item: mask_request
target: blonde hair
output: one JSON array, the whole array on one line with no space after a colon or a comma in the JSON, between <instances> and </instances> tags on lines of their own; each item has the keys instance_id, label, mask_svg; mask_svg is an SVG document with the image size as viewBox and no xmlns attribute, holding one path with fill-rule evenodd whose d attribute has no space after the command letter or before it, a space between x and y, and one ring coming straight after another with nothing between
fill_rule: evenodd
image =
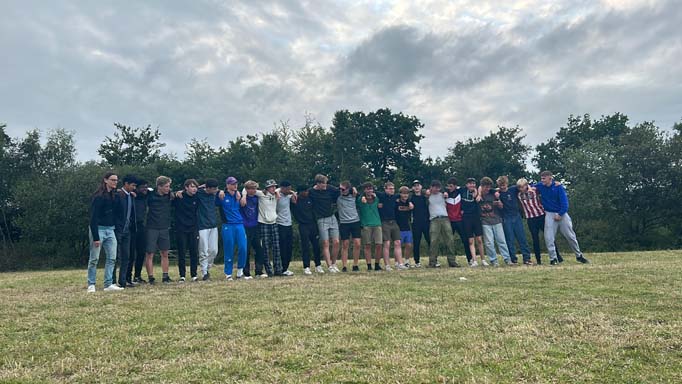
<instances>
[{"instance_id":1,"label":"blonde hair","mask_svg":"<svg viewBox=\"0 0 682 384\"><path fill-rule=\"evenodd\" d=\"M506 176L499 176L496 181L497 185L502 184L508 185L509 183L508 177Z\"/></svg>"},{"instance_id":2,"label":"blonde hair","mask_svg":"<svg viewBox=\"0 0 682 384\"><path fill-rule=\"evenodd\" d=\"M399 193L402 194L407 194L411 191L410 190L407 186L401 186L399 190Z\"/></svg>"},{"instance_id":3,"label":"blonde hair","mask_svg":"<svg viewBox=\"0 0 682 384\"><path fill-rule=\"evenodd\" d=\"M248 189L253 188L258 189L259 185L256 181L250 180L249 180L245 182L244 187Z\"/></svg>"},{"instance_id":4,"label":"blonde hair","mask_svg":"<svg viewBox=\"0 0 682 384\"><path fill-rule=\"evenodd\" d=\"M529 184L528 180L524 178L521 178L517 180L516 185L519 187L525 186Z\"/></svg>"},{"instance_id":5,"label":"blonde hair","mask_svg":"<svg viewBox=\"0 0 682 384\"><path fill-rule=\"evenodd\" d=\"M321 174L317 174L314 179L315 184L326 183L328 182L328 180L327 176Z\"/></svg>"},{"instance_id":6,"label":"blonde hair","mask_svg":"<svg viewBox=\"0 0 682 384\"><path fill-rule=\"evenodd\" d=\"M158 176L156 180L156 186L158 187L163 186L172 182L172 179L166 176Z\"/></svg>"}]
</instances>

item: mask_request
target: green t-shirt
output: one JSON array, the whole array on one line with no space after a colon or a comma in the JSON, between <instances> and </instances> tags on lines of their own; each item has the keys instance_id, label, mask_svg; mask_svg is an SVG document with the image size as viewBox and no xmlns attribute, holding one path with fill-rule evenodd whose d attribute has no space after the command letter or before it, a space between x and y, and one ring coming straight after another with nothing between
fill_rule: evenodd
<instances>
[{"instance_id":1,"label":"green t-shirt","mask_svg":"<svg viewBox=\"0 0 682 384\"><path fill-rule=\"evenodd\" d=\"M361 226L366 227L374 227L381 226L381 221L379 213L378 206L379 201L378 197L374 199L372 203L362 203L362 196L358 196L356 200L358 211L360 216Z\"/></svg>"}]
</instances>

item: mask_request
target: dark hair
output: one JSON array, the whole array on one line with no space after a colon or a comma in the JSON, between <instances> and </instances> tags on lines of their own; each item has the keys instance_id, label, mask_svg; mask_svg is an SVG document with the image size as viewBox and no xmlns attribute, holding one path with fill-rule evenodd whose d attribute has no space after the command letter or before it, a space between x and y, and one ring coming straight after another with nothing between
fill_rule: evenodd
<instances>
[{"instance_id":1,"label":"dark hair","mask_svg":"<svg viewBox=\"0 0 682 384\"><path fill-rule=\"evenodd\" d=\"M208 178L210 179L206 179L205 183L204 183L206 188L217 188L219 185L218 180L213 178Z\"/></svg>"},{"instance_id":2,"label":"dark hair","mask_svg":"<svg viewBox=\"0 0 682 384\"><path fill-rule=\"evenodd\" d=\"M480 185L483 186L491 186L493 185L493 181L491 178L487 177L483 177L480 182Z\"/></svg>"},{"instance_id":3,"label":"dark hair","mask_svg":"<svg viewBox=\"0 0 682 384\"><path fill-rule=\"evenodd\" d=\"M138 181L137 177L133 174L128 174L124 176L123 181L122 179L123 184L133 184L133 183L137 184L138 182Z\"/></svg>"},{"instance_id":4,"label":"dark hair","mask_svg":"<svg viewBox=\"0 0 682 384\"><path fill-rule=\"evenodd\" d=\"M435 179L437 180L432 180L431 184L429 185L432 187L437 187L441 188L442 186L441 182L440 181L440 180Z\"/></svg>"},{"instance_id":5,"label":"dark hair","mask_svg":"<svg viewBox=\"0 0 682 384\"><path fill-rule=\"evenodd\" d=\"M365 189L370 188L374 188L374 187L373 183L369 182L366 182L362 184L362 188Z\"/></svg>"},{"instance_id":6,"label":"dark hair","mask_svg":"<svg viewBox=\"0 0 682 384\"><path fill-rule=\"evenodd\" d=\"M553 175L551 171L549 171L545 170L547 171L542 171L540 174L541 177L550 176L548 177L553 177Z\"/></svg>"},{"instance_id":7,"label":"dark hair","mask_svg":"<svg viewBox=\"0 0 682 384\"><path fill-rule=\"evenodd\" d=\"M457 181L455 177L452 177L447 180L447 184L457 185Z\"/></svg>"},{"instance_id":8,"label":"dark hair","mask_svg":"<svg viewBox=\"0 0 682 384\"><path fill-rule=\"evenodd\" d=\"M192 185L197 186L198 186L198 184L197 180L193 179L187 179L184 183L184 187L188 187Z\"/></svg>"},{"instance_id":9,"label":"dark hair","mask_svg":"<svg viewBox=\"0 0 682 384\"><path fill-rule=\"evenodd\" d=\"M307 192L308 188L308 186L304 185L298 185L296 188L297 192L299 193L303 192Z\"/></svg>"},{"instance_id":10,"label":"dark hair","mask_svg":"<svg viewBox=\"0 0 682 384\"><path fill-rule=\"evenodd\" d=\"M472 183L476 184L477 182L475 178L467 178L466 183L466 184L471 183Z\"/></svg>"},{"instance_id":11,"label":"dark hair","mask_svg":"<svg viewBox=\"0 0 682 384\"><path fill-rule=\"evenodd\" d=\"M108 179L112 176L116 175L116 173L112 171L107 171L103 176L99 186L93 194L93 197L102 196L107 196L108 194L106 182L107 178Z\"/></svg>"},{"instance_id":12,"label":"dark hair","mask_svg":"<svg viewBox=\"0 0 682 384\"><path fill-rule=\"evenodd\" d=\"M286 180L282 181L281 182L279 185L281 187L289 187L291 186L291 182L290 182Z\"/></svg>"},{"instance_id":13,"label":"dark hair","mask_svg":"<svg viewBox=\"0 0 682 384\"><path fill-rule=\"evenodd\" d=\"M143 185L147 185L149 184L147 180L140 178L138 178L137 181L137 185L139 186Z\"/></svg>"}]
</instances>

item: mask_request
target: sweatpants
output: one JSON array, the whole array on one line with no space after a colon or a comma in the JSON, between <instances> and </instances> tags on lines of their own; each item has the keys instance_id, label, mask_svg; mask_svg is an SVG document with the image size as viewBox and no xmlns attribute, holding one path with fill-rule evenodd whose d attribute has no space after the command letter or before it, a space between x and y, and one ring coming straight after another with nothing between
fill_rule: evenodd
<instances>
[{"instance_id":1,"label":"sweatpants","mask_svg":"<svg viewBox=\"0 0 682 384\"><path fill-rule=\"evenodd\" d=\"M544 238L545 214L532 218L527 218L527 223L531 236L533 244L533 248L537 263L541 265L541 247L540 243L539 232L542 231ZM564 260L563 259L555 242L555 247L557 258L560 262Z\"/></svg>"},{"instance_id":2,"label":"sweatpants","mask_svg":"<svg viewBox=\"0 0 682 384\"><path fill-rule=\"evenodd\" d=\"M421 245L422 237L426 240L427 246L429 249L431 244L430 228L430 222L422 223L418 223L414 222L412 226L413 240L414 244L413 249L413 255L415 263L420 263L420 249Z\"/></svg>"},{"instance_id":3,"label":"sweatpants","mask_svg":"<svg viewBox=\"0 0 682 384\"><path fill-rule=\"evenodd\" d=\"M456 265L455 255L453 245L454 247L454 239L448 217L437 217L432 219L430 225L430 236L432 241L429 258L429 266L433 267L437 264L437 260L441 246L446 249L446 254L449 266L453 266Z\"/></svg>"},{"instance_id":4,"label":"sweatpants","mask_svg":"<svg viewBox=\"0 0 682 384\"><path fill-rule=\"evenodd\" d=\"M197 277L198 253L198 234L196 231L186 232L177 231L176 235L178 263L178 268L180 277L186 277L186 260L185 255L188 250L190 257L190 274L192 278Z\"/></svg>"},{"instance_id":5,"label":"sweatpants","mask_svg":"<svg viewBox=\"0 0 682 384\"><path fill-rule=\"evenodd\" d=\"M465 251L466 259L467 257L467 262L471 262L472 257L471 252L469 246L469 239L466 233L464 226L463 221L458 221L454 222L450 221L451 226L453 235L454 236L455 231L459 236Z\"/></svg>"},{"instance_id":6,"label":"sweatpants","mask_svg":"<svg viewBox=\"0 0 682 384\"><path fill-rule=\"evenodd\" d=\"M247 246L246 235L243 224L223 224L222 227L223 247L224 255L224 273L231 276L233 273L233 263L235 246L237 247L238 257L238 268L244 268L246 261L246 256Z\"/></svg>"},{"instance_id":7,"label":"sweatpants","mask_svg":"<svg viewBox=\"0 0 682 384\"><path fill-rule=\"evenodd\" d=\"M259 223L261 241L263 246L264 259L268 258L270 254L273 261L274 271L274 275L281 275L283 271L282 268L282 264L279 241L279 236L276 224L269 224Z\"/></svg>"},{"instance_id":8,"label":"sweatpants","mask_svg":"<svg viewBox=\"0 0 682 384\"><path fill-rule=\"evenodd\" d=\"M207 274L214 262L218 251L218 228L210 228L208 229L203 229L199 231L199 241L198 245L199 251L199 262L203 275Z\"/></svg>"},{"instance_id":9,"label":"sweatpants","mask_svg":"<svg viewBox=\"0 0 682 384\"><path fill-rule=\"evenodd\" d=\"M283 271L287 271L292 258L293 246L293 226L277 225L279 240L281 258L282 268Z\"/></svg>"},{"instance_id":10,"label":"sweatpants","mask_svg":"<svg viewBox=\"0 0 682 384\"><path fill-rule=\"evenodd\" d=\"M573 229L572 221L568 213L564 214L561 220L557 221L553 219L558 215L558 213L550 212L546 212L545 217L545 225L544 232L545 242L548 249L550 260L558 260L555 243L555 237L558 230L567 241L570 247L578 258L582 257L583 255L580 249L576 235Z\"/></svg>"},{"instance_id":11,"label":"sweatpants","mask_svg":"<svg viewBox=\"0 0 682 384\"><path fill-rule=\"evenodd\" d=\"M310 268L310 251L312 246L314 261L316 267L321 265L321 252L317 224L315 223L308 224L299 224L299 231L303 264L304 268Z\"/></svg>"}]
</instances>

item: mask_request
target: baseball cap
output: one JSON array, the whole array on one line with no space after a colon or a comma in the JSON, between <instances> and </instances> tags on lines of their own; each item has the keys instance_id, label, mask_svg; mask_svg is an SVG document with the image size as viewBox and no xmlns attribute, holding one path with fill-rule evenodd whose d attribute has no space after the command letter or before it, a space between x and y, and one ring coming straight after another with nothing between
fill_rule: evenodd
<instances>
[{"instance_id":1,"label":"baseball cap","mask_svg":"<svg viewBox=\"0 0 682 384\"><path fill-rule=\"evenodd\" d=\"M419 184L421 184L420 180L416 179L412 182L412 185Z\"/></svg>"},{"instance_id":2,"label":"baseball cap","mask_svg":"<svg viewBox=\"0 0 682 384\"><path fill-rule=\"evenodd\" d=\"M234 177L231 176L226 179L226 184L233 185L238 183L237 179Z\"/></svg>"}]
</instances>

